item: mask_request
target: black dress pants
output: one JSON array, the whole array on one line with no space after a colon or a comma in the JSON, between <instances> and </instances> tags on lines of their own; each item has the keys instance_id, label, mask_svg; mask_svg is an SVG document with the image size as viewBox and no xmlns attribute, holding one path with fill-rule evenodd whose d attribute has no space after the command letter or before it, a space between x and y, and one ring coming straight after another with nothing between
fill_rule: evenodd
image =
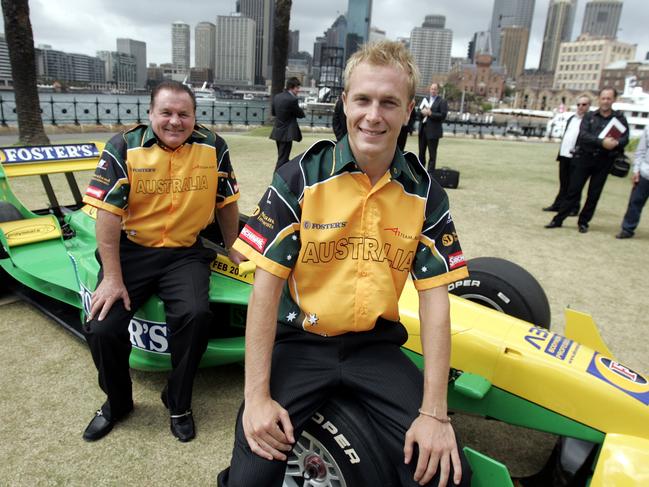
<instances>
[{"instance_id":1,"label":"black dress pants","mask_svg":"<svg viewBox=\"0 0 649 487\"><path fill-rule=\"evenodd\" d=\"M420 132L419 137L419 158L422 164L426 167L426 151L428 148L429 157L427 169L428 173L432 175L435 169L436 163L437 150L439 142L439 138L427 138L423 132Z\"/></svg>"},{"instance_id":2,"label":"black dress pants","mask_svg":"<svg viewBox=\"0 0 649 487\"><path fill-rule=\"evenodd\" d=\"M583 225L587 226L594 214L596 207L610 170L612 164L612 160L600 157L594 158L586 157L578 157L574 162L574 171L571 176L567 197L562 203L557 214L553 220L561 224L568 217L570 212L574 206L578 205L581 193L587 182L589 181L587 196L583 207L578 216L578 225Z\"/></svg>"},{"instance_id":3,"label":"black dress pants","mask_svg":"<svg viewBox=\"0 0 649 487\"><path fill-rule=\"evenodd\" d=\"M567 198L572 173L574 172L575 166L573 158L569 157L559 156L559 182L560 186L559 191L552 205L553 208L559 209L563 200ZM579 211L579 204L581 197L581 191L576 205L570 210Z\"/></svg>"},{"instance_id":4,"label":"black dress pants","mask_svg":"<svg viewBox=\"0 0 649 487\"><path fill-rule=\"evenodd\" d=\"M275 169L276 170L285 163L289 161L290 157L290 153L292 148L292 141L276 141L276 144L278 152L278 158Z\"/></svg>"},{"instance_id":5,"label":"black dress pants","mask_svg":"<svg viewBox=\"0 0 649 487\"><path fill-rule=\"evenodd\" d=\"M214 252L199 245L188 248L152 248L140 246L130 241L123 235L120 244L120 257L124 282L131 301L131 310L127 311L122 300L115 302L102 322L95 318L84 325L84 332L97 368L100 388L107 394L107 410L102 411L109 417L118 418L132 410L132 387L129 369L129 357L131 349L129 323L134 314L152 294L157 294L164 303L166 316L172 369L168 377L168 404L171 414L182 414L191 408L192 387L195 374L207 344L211 314L209 308L208 292L210 272L209 265L214 256ZM99 283L103 278L103 272L100 268Z\"/></svg>"},{"instance_id":6,"label":"black dress pants","mask_svg":"<svg viewBox=\"0 0 649 487\"><path fill-rule=\"evenodd\" d=\"M402 486L417 486L413 479L416 463L416 455L408 466L403 463L403 450L405 434L418 414L423 392L423 375L399 348L408 336L402 324L379 320L374 330L331 337L323 337L280 324L273 352L270 387L272 398L288 411L296 440L315 411L339 390L344 390L354 397L367 413L380 445L388 455ZM286 462L265 460L251 451L245 438L240 410L237 420L231 466L219 474L217 484L221 487L281 487L285 473ZM463 473L461 486L470 486L470 468L459 445ZM428 485L437 486L439 479L437 475Z\"/></svg>"}]
</instances>

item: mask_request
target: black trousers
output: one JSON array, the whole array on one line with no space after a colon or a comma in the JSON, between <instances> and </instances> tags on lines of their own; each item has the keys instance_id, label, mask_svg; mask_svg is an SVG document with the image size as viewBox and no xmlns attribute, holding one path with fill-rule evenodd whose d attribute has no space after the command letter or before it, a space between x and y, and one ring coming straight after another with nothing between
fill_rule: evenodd
<instances>
[{"instance_id":1,"label":"black trousers","mask_svg":"<svg viewBox=\"0 0 649 487\"><path fill-rule=\"evenodd\" d=\"M571 176L575 169L574 159L569 157L559 156L559 182L560 186L559 191L552 205L551 206L555 208L560 208L562 201L567 198ZM571 210L579 211L579 204L581 197L581 191L576 205Z\"/></svg>"},{"instance_id":2,"label":"black trousers","mask_svg":"<svg viewBox=\"0 0 649 487\"><path fill-rule=\"evenodd\" d=\"M131 301L131 311L126 310L122 299L114 303L104 320L99 321L95 318L84 325L84 332L98 373L100 386L107 396L107 409L103 413L109 417L118 418L129 412L133 407L132 388L129 370L129 357L131 349L129 323L134 314L152 294L157 294L164 303L169 334L168 338L172 365L167 384L168 404L171 414L181 414L190 409L194 376L206 347L211 319L208 296L210 270L209 264L215 253L199 245L189 248L153 248L143 247L131 242L123 235L120 244L120 257L124 282ZM103 272L100 268L99 283L103 278Z\"/></svg>"},{"instance_id":3,"label":"black trousers","mask_svg":"<svg viewBox=\"0 0 649 487\"><path fill-rule=\"evenodd\" d=\"M278 154L278 158L275 169L276 170L285 163L289 161L290 157L290 153L292 148L292 141L276 141L276 143Z\"/></svg>"},{"instance_id":4,"label":"black trousers","mask_svg":"<svg viewBox=\"0 0 649 487\"><path fill-rule=\"evenodd\" d=\"M428 149L429 157L427 169L428 173L432 175L433 171L435 170L436 162L437 150L439 142L439 138L427 138L423 131L419 133L419 158L422 164L426 167L426 149Z\"/></svg>"},{"instance_id":5,"label":"black trousers","mask_svg":"<svg viewBox=\"0 0 649 487\"><path fill-rule=\"evenodd\" d=\"M288 411L297 439L310 417L338 390L343 389L353 395L366 412L373 426L379 443L388 455L398 475L402 486L416 486L413 477L416 466L416 455L408 466L403 463L403 450L405 433L418 414L423 392L423 375L399 348L408 336L402 324L379 321L374 330L331 337L322 337L280 324L272 356L271 396ZM231 466L219 474L217 482L220 487L281 487L285 473L286 462L266 460L253 453L248 446L243 430L240 411L237 420ZM463 470L462 485L470 486L470 468L459 446ZM439 479L437 475L428 485L437 486Z\"/></svg>"},{"instance_id":6,"label":"black trousers","mask_svg":"<svg viewBox=\"0 0 649 487\"><path fill-rule=\"evenodd\" d=\"M579 204L580 195L587 182L589 182L586 200L583 207L578 216L578 225L588 225L594 215L596 207L610 170L612 164L612 160L605 158L594 158L587 156L576 158L574 162L574 170L571 174L570 182L567 197L562 203L557 214L553 220L561 224L568 216L573 207Z\"/></svg>"}]
</instances>

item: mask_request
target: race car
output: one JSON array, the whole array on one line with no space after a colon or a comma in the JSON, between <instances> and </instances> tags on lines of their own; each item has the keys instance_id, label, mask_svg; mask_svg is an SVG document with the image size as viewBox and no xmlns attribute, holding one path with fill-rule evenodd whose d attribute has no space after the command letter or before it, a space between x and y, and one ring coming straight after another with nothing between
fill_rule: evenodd
<instances>
[{"instance_id":1,"label":"race car","mask_svg":"<svg viewBox=\"0 0 649 487\"><path fill-rule=\"evenodd\" d=\"M632 486L649 484L649 383L646 377L618 362L602 340L590 315L567 310L565 336L551 332L548 301L539 283L521 267L502 259L483 257L469 261L469 278L451 284L452 353L448 389L449 410L453 413L467 413L558 435L559 440L546 466L537 474L517 481L519 485ZM8 287L83 339L81 325L89 308L90 297L96 285L99 266L95 256L95 209L84 205L73 172L95 169L102 147L99 143L0 148L0 286ZM290 455L284 486L341 487L397 485L362 409L349 396L334 397L313 416ZM246 308L254 276L233 264L225 254L219 228L214 224L201 233L204 243L218 251L212 267L209 298L215 319L201 366L215 366L243 361ZM132 346L131 367L144 370L166 370L170 368L167 331L163 304L155 295L137 312L129 327ZM474 486L508 486L514 484L506 466L472 448L470 438L464 450L472 467ZM419 366L423 366L418 317L418 294L410 282L400 300L400 316L410 335L402 351ZM10 179L30 175L41 176L51 207L31 212L11 190ZM60 206L48 177L53 173L64 173L76 202Z\"/></svg>"}]
</instances>

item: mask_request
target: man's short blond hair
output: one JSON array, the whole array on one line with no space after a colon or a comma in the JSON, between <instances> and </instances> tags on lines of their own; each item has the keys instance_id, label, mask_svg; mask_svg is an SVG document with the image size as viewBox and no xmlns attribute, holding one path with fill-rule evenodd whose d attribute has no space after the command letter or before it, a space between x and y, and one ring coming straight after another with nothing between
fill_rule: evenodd
<instances>
[{"instance_id":1,"label":"man's short blond hair","mask_svg":"<svg viewBox=\"0 0 649 487\"><path fill-rule=\"evenodd\" d=\"M374 66L390 66L395 67L404 71L408 78L408 92L409 100L413 100L419 81L419 71L411 54L401 42L384 40L376 42L364 44L351 56L347 62L344 73L345 84L344 88L347 93L349 90L349 81L353 71L360 63L367 63Z\"/></svg>"}]
</instances>

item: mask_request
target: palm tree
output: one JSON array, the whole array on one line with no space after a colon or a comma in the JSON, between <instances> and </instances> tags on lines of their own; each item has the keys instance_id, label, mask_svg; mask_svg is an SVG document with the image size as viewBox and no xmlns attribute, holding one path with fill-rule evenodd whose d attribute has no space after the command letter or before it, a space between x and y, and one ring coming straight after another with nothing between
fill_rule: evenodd
<instances>
[{"instance_id":1,"label":"palm tree","mask_svg":"<svg viewBox=\"0 0 649 487\"><path fill-rule=\"evenodd\" d=\"M49 139L45 133L42 121L36 81L36 66L32 27L30 21L28 0L1 0L3 13L5 34L8 47L13 81L19 130L19 140L22 145L41 145L50 143Z\"/></svg>"},{"instance_id":2,"label":"palm tree","mask_svg":"<svg viewBox=\"0 0 649 487\"><path fill-rule=\"evenodd\" d=\"M285 76L288 54L288 38L290 18L290 13L292 4L292 0L275 0L274 38L273 45L271 99L276 94L284 90Z\"/></svg>"}]
</instances>

